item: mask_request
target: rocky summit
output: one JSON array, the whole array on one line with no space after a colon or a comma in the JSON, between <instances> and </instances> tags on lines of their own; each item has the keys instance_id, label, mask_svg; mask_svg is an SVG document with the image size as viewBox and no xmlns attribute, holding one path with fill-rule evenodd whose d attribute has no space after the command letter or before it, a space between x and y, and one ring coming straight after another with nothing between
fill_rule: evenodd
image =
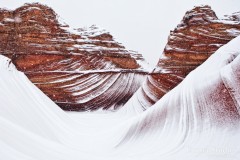
<instances>
[{"instance_id":1,"label":"rocky summit","mask_svg":"<svg viewBox=\"0 0 240 160\"><path fill-rule=\"evenodd\" d=\"M30 4L26 4L14 10L0 9L0 54L4 55L11 58L11 63L15 64L19 71L23 71L34 84L38 87L56 103L62 108L66 110L86 110L107 109L116 109L126 103L133 94L140 86L148 73L144 67L146 63L141 55L135 52L127 50L124 46L114 40L113 36L109 32L100 29L96 26L85 28L73 29L61 20L54 10L47 6L35 2Z\"/></svg>"}]
</instances>

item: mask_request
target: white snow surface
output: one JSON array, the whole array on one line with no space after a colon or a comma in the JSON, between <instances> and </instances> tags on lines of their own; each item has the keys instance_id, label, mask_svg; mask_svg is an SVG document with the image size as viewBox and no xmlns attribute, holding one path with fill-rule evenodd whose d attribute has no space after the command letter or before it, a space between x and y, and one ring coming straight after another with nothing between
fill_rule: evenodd
<instances>
[{"instance_id":1,"label":"white snow surface","mask_svg":"<svg viewBox=\"0 0 240 160\"><path fill-rule=\"evenodd\" d=\"M64 112L35 86L29 80L22 72L17 71L14 65L9 63L9 59L0 55L0 158L6 160L67 160L165 160L238 160L240 156L240 137L239 133L240 129L240 95L239 78L240 74L237 66L240 62L240 37L237 37L226 45L222 47L214 54L202 65L188 75L185 80L174 89L167 94L152 107L145 111L134 101L134 97L121 109L115 112L101 111L80 113L74 112ZM228 90L219 90L223 92L229 92L234 100L234 104L226 104L223 97L217 93L222 82L226 85Z\"/></svg>"}]
</instances>

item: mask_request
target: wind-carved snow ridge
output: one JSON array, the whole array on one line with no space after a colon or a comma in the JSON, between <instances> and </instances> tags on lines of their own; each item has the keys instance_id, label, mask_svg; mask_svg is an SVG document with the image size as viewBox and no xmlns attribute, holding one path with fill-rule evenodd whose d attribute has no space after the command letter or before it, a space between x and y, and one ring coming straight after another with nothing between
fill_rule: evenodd
<instances>
[{"instance_id":1,"label":"wind-carved snow ridge","mask_svg":"<svg viewBox=\"0 0 240 160\"><path fill-rule=\"evenodd\" d=\"M36 87L28 79L23 73L16 70L11 63L9 67L9 59L0 55L0 149L0 154L2 159L17 159L44 160L48 159L55 160L63 159L76 160L80 159L91 160L121 160L125 159L138 160L169 160L184 159L189 160L196 159L217 160L223 160L227 159L238 160L240 153L239 139L240 121L239 107L240 101L240 54L240 36L217 50L205 63L190 73L178 86L169 92L152 107L143 112L141 105L133 105L135 101L129 101L126 106L115 112L100 111L89 113L67 113L63 111Z\"/></svg>"}]
</instances>

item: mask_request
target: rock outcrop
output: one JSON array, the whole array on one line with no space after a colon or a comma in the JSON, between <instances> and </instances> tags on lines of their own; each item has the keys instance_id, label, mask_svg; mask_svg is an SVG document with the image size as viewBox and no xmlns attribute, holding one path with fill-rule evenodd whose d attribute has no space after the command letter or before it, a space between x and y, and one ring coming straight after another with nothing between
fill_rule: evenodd
<instances>
[{"instance_id":1,"label":"rock outcrop","mask_svg":"<svg viewBox=\"0 0 240 160\"><path fill-rule=\"evenodd\" d=\"M123 105L141 85L148 72L142 67L145 62L141 55L125 49L121 44L117 43L109 33L94 26L88 28L78 29L71 29L67 24L63 23L52 9L44 5L37 3L27 4L13 11L2 9L0 11L0 53L10 58L19 70L24 72L30 79L35 84L56 103L65 110L93 110L102 108L107 109L111 107L115 109Z\"/></svg>"},{"instance_id":2,"label":"rock outcrop","mask_svg":"<svg viewBox=\"0 0 240 160\"><path fill-rule=\"evenodd\" d=\"M240 34L240 12L237 12L231 15L225 17L225 19L218 19L214 11L208 6L199 6L201 7L196 7L186 13L181 22L174 30L170 32L167 44L161 57L158 63L151 76L148 76L142 87L139 90L134 97L142 106L144 109L152 105L157 101L169 91L179 84L189 73L201 64L211 55L218 49L225 44Z\"/></svg>"}]
</instances>

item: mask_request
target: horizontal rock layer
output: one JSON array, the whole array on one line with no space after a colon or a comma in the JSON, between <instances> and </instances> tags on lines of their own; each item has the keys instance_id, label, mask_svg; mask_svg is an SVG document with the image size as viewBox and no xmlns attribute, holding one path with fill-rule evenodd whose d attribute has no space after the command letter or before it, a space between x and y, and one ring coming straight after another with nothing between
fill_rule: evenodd
<instances>
[{"instance_id":1,"label":"horizontal rock layer","mask_svg":"<svg viewBox=\"0 0 240 160\"><path fill-rule=\"evenodd\" d=\"M13 11L2 9L0 11L0 38L1 42L0 47L0 53L10 58L19 70L25 72L33 83L34 83L54 101L60 105L64 110L89 110L103 108L117 108L126 102L139 87L144 78L147 73L142 66L144 60L140 54L125 49L121 44L117 43L109 33L94 26L88 28L76 29L72 29L60 19L52 9L37 2L32 4L27 4Z\"/></svg>"}]
</instances>

